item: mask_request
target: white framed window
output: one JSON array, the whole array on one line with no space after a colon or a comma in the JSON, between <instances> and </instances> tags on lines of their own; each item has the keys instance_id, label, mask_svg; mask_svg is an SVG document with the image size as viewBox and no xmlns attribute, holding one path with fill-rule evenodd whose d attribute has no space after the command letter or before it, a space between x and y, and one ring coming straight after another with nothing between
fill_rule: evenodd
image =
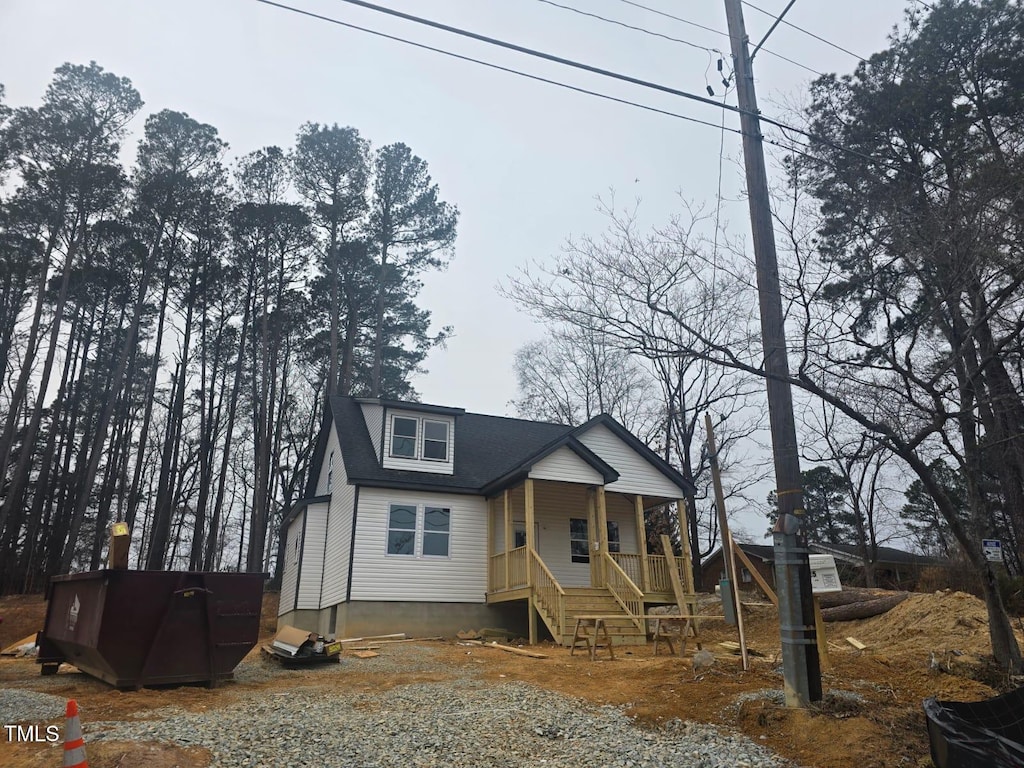
<instances>
[{"instance_id":1,"label":"white framed window","mask_svg":"<svg viewBox=\"0 0 1024 768\"><path fill-rule=\"evenodd\" d=\"M449 422L428 420L424 419L423 424L423 447L422 456L425 460L448 461L449 431Z\"/></svg>"},{"instance_id":2,"label":"white framed window","mask_svg":"<svg viewBox=\"0 0 1024 768\"><path fill-rule=\"evenodd\" d=\"M590 549L588 531L588 520L585 518L570 518L569 522L570 526L570 546L571 562L576 563L590 563L589 553Z\"/></svg>"},{"instance_id":3,"label":"white framed window","mask_svg":"<svg viewBox=\"0 0 1024 768\"><path fill-rule=\"evenodd\" d=\"M589 555L590 547L588 535L588 520L584 518L570 518L570 547L571 563L590 563ZM620 552L620 535L617 521L608 521L607 525L608 537L608 549L610 553Z\"/></svg>"},{"instance_id":4,"label":"white framed window","mask_svg":"<svg viewBox=\"0 0 1024 768\"><path fill-rule=\"evenodd\" d=\"M390 504L387 537L387 554L391 555L416 557L417 522L418 515L416 506L404 504Z\"/></svg>"},{"instance_id":5,"label":"white framed window","mask_svg":"<svg viewBox=\"0 0 1024 768\"><path fill-rule=\"evenodd\" d=\"M391 457L416 458L417 450L418 419L410 417L392 416L391 443Z\"/></svg>"},{"instance_id":6,"label":"white framed window","mask_svg":"<svg viewBox=\"0 0 1024 768\"><path fill-rule=\"evenodd\" d=\"M422 556L427 557L448 557L449 553L451 512L448 508L432 506L428 506L424 508L423 523Z\"/></svg>"},{"instance_id":7,"label":"white framed window","mask_svg":"<svg viewBox=\"0 0 1024 768\"><path fill-rule=\"evenodd\" d=\"M386 550L386 554L390 556L418 558L450 558L451 521L451 508L434 505L420 505L404 503L393 503L389 505Z\"/></svg>"}]
</instances>

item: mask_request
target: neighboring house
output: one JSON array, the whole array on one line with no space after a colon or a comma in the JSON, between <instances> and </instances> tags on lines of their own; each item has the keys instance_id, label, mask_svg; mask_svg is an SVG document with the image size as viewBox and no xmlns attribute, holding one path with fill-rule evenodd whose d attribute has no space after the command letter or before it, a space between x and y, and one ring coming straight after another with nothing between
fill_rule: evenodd
<instances>
[{"instance_id":1,"label":"neighboring house","mask_svg":"<svg viewBox=\"0 0 1024 768\"><path fill-rule=\"evenodd\" d=\"M948 561L907 552L895 548L879 546L874 566L875 587L910 591L915 588L923 567L948 566ZM866 582L863 561L855 545L811 543L807 546L813 554L826 554L834 557L842 584L846 586L864 586ZM771 587L775 588L773 546L742 544L738 545ZM726 576L720 548L707 558L701 566L704 590L711 591L718 582ZM756 587L749 570L737 559L737 569L741 589L752 589Z\"/></svg>"},{"instance_id":2,"label":"neighboring house","mask_svg":"<svg viewBox=\"0 0 1024 768\"><path fill-rule=\"evenodd\" d=\"M947 567L950 561L912 553L890 547L878 546L873 565L875 587L902 590L915 590L923 568L928 567ZM808 546L816 553L832 555L835 559L843 583L852 586L865 586L865 562L855 545L813 543Z\"/></svg>"},{"instance_id":3,"label":"neighboring house","mask_svg":"<svg viewBox=\"0 0 1024 768\"><path fill-rule=\"evenodd\" d=\"M739 547L747 556L757 571L773 590L775 585L774 568L774 550L772 545L758 545L739 543ZM721 547L706 558L701 567L703 589L711 593L722 579L726 579L726 570ZM737 557L736 566L740 590L749 590L759 589L751 570Z\"/></svg>"},{"instance_id":4,"label":"neighboring house","mask_svg":"<svg viewBox=\"0 0 1024 768\"><path fill-rule=\"evenodd\" d=\"M644 605L675 602L665 556L650 555L637 544L644 541L644 509L673 504L686 522L682 500L691 489L684 478L611 417L602 414L577 427L468 413L461 409L378 399L332 397L316 447L306 494L282 523L281 535L286 537L279 621L330 636L360 636L393 632L450 635L463 628L501 627L537 640L540 625L561 643L571 638L576 614L621 614L613 626L623 642L644 642ZM685 591L693 593L688 553L675 561Z\"/></svg>"}]
</instances>

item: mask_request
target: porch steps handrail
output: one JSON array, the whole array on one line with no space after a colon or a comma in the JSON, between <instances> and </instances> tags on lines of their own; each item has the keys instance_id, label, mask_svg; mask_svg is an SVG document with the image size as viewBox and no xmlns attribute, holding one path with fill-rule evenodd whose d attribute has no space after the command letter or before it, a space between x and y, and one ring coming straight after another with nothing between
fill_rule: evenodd
<instances>
[{"instance_id":1,"label":"porch steps handrail","mask_svg":"<svg viewBox=\"0 0 1024 768\"><path fill-rule=\"evenodd\" d=\"M622 607L634 625L641 631L647 631L642 617L644 613L644 595L640 589L607 551L601 551L605 563L607 576L605 586L615 599Z\"/></svg>"},{"instance_id":2,"label":"porch steps handrail","mask_svg":"<svg viewBox=\"0 0 1024 768\"><path fill-rule=\"evenodd\" d=\"M536 550L530 549L530 556L532 589L536 601L543 609L541 613L553 634L560 642L565 633L565 591L540 557Z\"/></svg>"}]
</instances>

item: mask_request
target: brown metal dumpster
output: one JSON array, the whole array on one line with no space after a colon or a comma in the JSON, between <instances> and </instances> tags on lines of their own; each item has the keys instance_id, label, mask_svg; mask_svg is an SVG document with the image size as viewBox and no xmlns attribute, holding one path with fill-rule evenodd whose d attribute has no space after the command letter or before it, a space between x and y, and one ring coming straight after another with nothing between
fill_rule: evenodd
<instances>
[{"instance_id":1,"label":"brown metal dumpster","mask_svg":"<svg viewBox=\"0 0 1024 768\"><path fill-rule=\"evenodd\" d=\"M263 587L266 574L163 571L104 570L53 577L47 589L47 616L39 641L39 660L43 674L54 674L62 660L121 689L202 681L212 685L232 677L234 668L257 642Z\"/></svg>"}]
</instances>

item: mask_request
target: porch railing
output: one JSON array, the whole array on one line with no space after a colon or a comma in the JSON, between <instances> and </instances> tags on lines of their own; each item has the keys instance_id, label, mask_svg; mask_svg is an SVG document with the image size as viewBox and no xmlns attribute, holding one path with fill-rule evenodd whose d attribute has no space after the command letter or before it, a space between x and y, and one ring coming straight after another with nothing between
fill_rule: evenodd
<instances>
[{"instance_id":1,"label":"porch railing","mask_svg":"<svg viewBox=\"0 0 1024 768\"><path fill-rule=\"evenodd\" d=\"M527 569L528 565L526 545L512 550L507 553L503 552L489 556L489 591L497 591L505 589L515 589L527 586ZM506 570L506 554L508 561L508 566ZM506 582L506 572L509 576Z\"/></svg>"},{"instance_id":2,"label":"porch railing","mask_svg":"<svg viewBox=\"0 0 1024 768\"><path fill-rule=\"evenodd\" d=\"M648 587L648 591L653 592L667 592L671 593L673 590L672 583L670 579L668 566L666 557L662 555L648 555L651 583ZM680 578L684 584L682 569L685 565L681 558L675 557L677 570L679 570Z\"/></svg>"},{"instance_id":3,"label":"porch railing","mask_svg":"<svg viewBox=\"0 0 1024 768\"><path fill-rule=\"evenodd\" d=\"M556 637L560 643L565 634L565 592L535 550L530 552L530 559L531 577L535 599L539 603L555 626L551 627L555 632Z\"/></svg>"},{"instance_id":4,"label":"porch railing","mask_svg":"<svg viewBox=\"0 0 1024 768\"><path fill-rule=\"evenodd\" d=\"M609 553L612 558L636 585L643 587L643 580L642 557L640 554L612 552L614 553Z\"/></svg>"},{"instance_id":5,"label":"porch railing","mask_svg":"<svg viewBox=\"0 0 1024 768\"><path fill-rule=\"evenodd\" d=\"M601 554L604 560L606 575L606 587L623 608L635 626L642 631L646 631L645 624L642 618L644 611L643 593L609 553L603 551Z\"/></svg>"},{"instance_id":6,"label":"porch railing","mask_svg":"<svg viewBox=\"0 0 1024 768\"><path fill-rule=\"evenodd\" d=\"M507 588L506 580L505 559L505 552L489 556L488 591L493 591L502 590Z\"/></svg>"}]
</instances>

